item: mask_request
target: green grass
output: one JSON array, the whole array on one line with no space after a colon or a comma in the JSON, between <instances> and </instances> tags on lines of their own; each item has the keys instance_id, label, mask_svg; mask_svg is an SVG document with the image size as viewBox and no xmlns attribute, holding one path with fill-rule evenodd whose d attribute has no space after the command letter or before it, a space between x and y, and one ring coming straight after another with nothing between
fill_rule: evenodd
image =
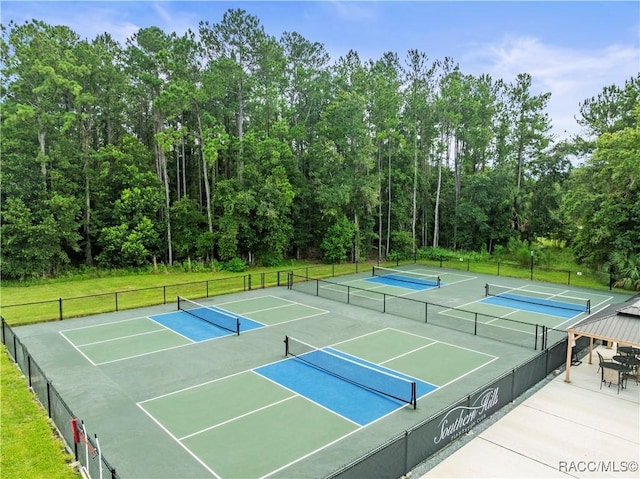
<instances>
[{"instance_id":1,"label":"green grass","mask_svg":"<svg viewBox=\"0 0 640 479\"><path fill-rule=\"evenodd\" d=\"M2 371L0 383L0 415L1 437L0 472L3 479L34 479L38 478L49 479L75 479L82 477L70 466L74 458L67 453L62 440L56 435L46 412L35 399L28 387L26 379L9 357L6 348L2 346L0 365Z\"/></svg>"},{"instance_id":2,"label":"green grass","mask_svg":"<svg viewBox=\"0 0 640 479\"><path fill-rule=\"evenodd\" d=\"M286 284L286 267L255 269L245 273L213 272L190 273L182 271L159 273L148 272L137 275L112 276L61 280L31 283L27 286L17 283L7 283L2 287L0 301L2 315L8 324L16 325L55 320L69 318L174 302L178 295L193 299L239 292L249 289L249 274L251 278L250 290L278 285L278 271L283 271L279 280L282 285ZM296 274L316 278L354 273L358 270L369 271L370 265L343 264L339 265L313 265L292 267Z\"/></svg>"}]
</instances>

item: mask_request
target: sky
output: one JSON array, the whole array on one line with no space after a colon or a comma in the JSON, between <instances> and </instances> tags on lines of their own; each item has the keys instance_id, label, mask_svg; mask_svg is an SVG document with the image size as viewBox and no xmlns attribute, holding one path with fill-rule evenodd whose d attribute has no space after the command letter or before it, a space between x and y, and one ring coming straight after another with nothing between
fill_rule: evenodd
<instances>
[{"instance_id":1,"label":"sky","mask_svg":"<svg viewBox=\"0 0 640 479\"><path fill-rule=\"evenodd\" d=\"M322 43L333 61L354 49L363 61L380 58L387 51L395 52L403 62L409 49L416 49L425 53L431 61L451 57L463 73L474 75L488 74L510 84L520 72L532 75L532 93L537 94L551 92L548 111L556 138L560 140L581 132L576 120L581 102L599 94L606 85L620 85L640 71L640 2L634 1L417 1L349 1L327 0L303 1L174 1L0 1L0 21L5 26L11 21L21 24L34 18L52 25L67 25L84 39L92 40L98 34L108 32L122 44L142 27L157 26L167 33L197 32L199 21L220 22L226 10L239 8L257 17L267 33L279 39L284 32L297 32L310 41Z\"/></svg>"}]
</instances>

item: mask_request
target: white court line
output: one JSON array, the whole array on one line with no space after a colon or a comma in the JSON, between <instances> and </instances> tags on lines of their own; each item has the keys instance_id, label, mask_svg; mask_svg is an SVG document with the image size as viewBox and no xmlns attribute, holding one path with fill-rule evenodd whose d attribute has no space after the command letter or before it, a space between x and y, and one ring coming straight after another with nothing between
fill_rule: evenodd
<instances>
[{"instance_id":1,"label":"white court line","mask_svg":"<svg viewBox=\"0 0 640 479\"><path fill-rule=\"evenodd\" d=\"M243 418L259 412L263 411L299 396L300 395L294 394L293 395L258 408L221 422L179 438L177 440L182 441L206 432L215 429L224 425L232 423Z\"/></svg>"},{"instance_id":2,"label":"white court line","mask_svg":"<svg viewBox=\"0 0 640 479\"><path fill-rule=\"evenodd\" d=\"M222 479L219 475L214 472L208 465L197 456L188 448L177 439L170 431L142 406L141 407L141 402L137 402L137 406L154 422L180 446L211 474L214 478Z\"/></svg>"},{"instance_id":3,"label":"white court line","mask_svg":"<svg viewBox=\"0 0 640 479\"><path fill-rule=\"evenodd\" d=\"M148 317L135 317L137 318L132 318L104 323L84 326L75 328L65 329L60 332L74 331L86 329L91 329L95 328L108 327L112 325L132 321L137 321L143 319L148 319Z\"/></svg>"},{"instance_id":4,"label":"white court line","mask_svg":"<svg viewBox=\"0 0 640 479\"><path fill-rule=\"evenodd\" d=\"M165 328L161 329L139 333L121 336L114 338L106 339L92 342L88 343L78 344L78 347L92 346L121 340L126 339L158 333L167 331L169 329Z\"/></svg>"},{"instance_id":5,"label":"white court line","mask_svg":"<svg viewBox=\"0 0 640 479\"><path fill-rule=\"evenodd\" d=\"M193 342L191 343L183 344L169 347L147 352L121 358L106 361L95 364L100 365L110 364L118 362L125 361L130 359L142 357L154 354L165 351L191 346ZM217 339L216 337L212 339Z\"/></svg>"},{"instance_id":6,"label":"white court line","mask_svg":"<svg viewBox=\"0 0 640 479\"><path fill-rule=\"evenodd\" d=\"M97 364L92 360L82 351L68 338L64 335L64 331L59 331L59 335L60 333L64 339L79 353L93 366L97 366Z\"/></svg>"}]
</instances>

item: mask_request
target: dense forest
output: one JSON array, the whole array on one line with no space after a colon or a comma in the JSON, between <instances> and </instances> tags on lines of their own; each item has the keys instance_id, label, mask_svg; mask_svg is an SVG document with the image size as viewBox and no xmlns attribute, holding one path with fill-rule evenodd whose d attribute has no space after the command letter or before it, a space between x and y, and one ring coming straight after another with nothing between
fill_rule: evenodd
<instances>
[{"instance_id":1,"label":"dense forest","mask_svg":"<svg viewBox=\"0 0 640 479\"><path fill-rule=\"evenodd\" d=\"M621 85L604 86L600 94L577 105L576 118L585 135L560 142L553 137L547 110L550 93L533 94L531 76L525 72L510 80L465 74L452 58L430 59L421 49L364 60L354 51L332 60L323 45L291 31L275 37L267 33L256 16L233 8L216 23L201 21L197 32L167 33L155 27L141 29L121 46L107 32L87 41L68 28L34 21L2 26L2 169L1 267L5 280L54 275L76 267L120 268L191 261L217 265L240 259L248 264L275 265L287 258L351 261L408 256L433 247L492 253L512 243L529 244L543 237L569 246L582 264L608 270L640 289L640 74Z\"/></svg>"}]
</instances>

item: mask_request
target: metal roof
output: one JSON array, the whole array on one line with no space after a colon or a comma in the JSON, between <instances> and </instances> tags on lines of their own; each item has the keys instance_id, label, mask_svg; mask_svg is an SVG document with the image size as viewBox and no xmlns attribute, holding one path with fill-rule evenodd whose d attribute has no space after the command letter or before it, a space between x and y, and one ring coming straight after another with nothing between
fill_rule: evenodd
<instances>
[{"instance_id":1,"label":"metal roof","mask_svg":"<svg viewBox=\"0 0 640 479\"><path fill-rule=\"evenodd\" d=\"M640 296L634 296L624 303L609 306L601 311L577 323L567 330L574 333L579 336L586 336L598 339L619 343L625 345L632 345L640 348Z\"/></svg>"}]
</instances>

